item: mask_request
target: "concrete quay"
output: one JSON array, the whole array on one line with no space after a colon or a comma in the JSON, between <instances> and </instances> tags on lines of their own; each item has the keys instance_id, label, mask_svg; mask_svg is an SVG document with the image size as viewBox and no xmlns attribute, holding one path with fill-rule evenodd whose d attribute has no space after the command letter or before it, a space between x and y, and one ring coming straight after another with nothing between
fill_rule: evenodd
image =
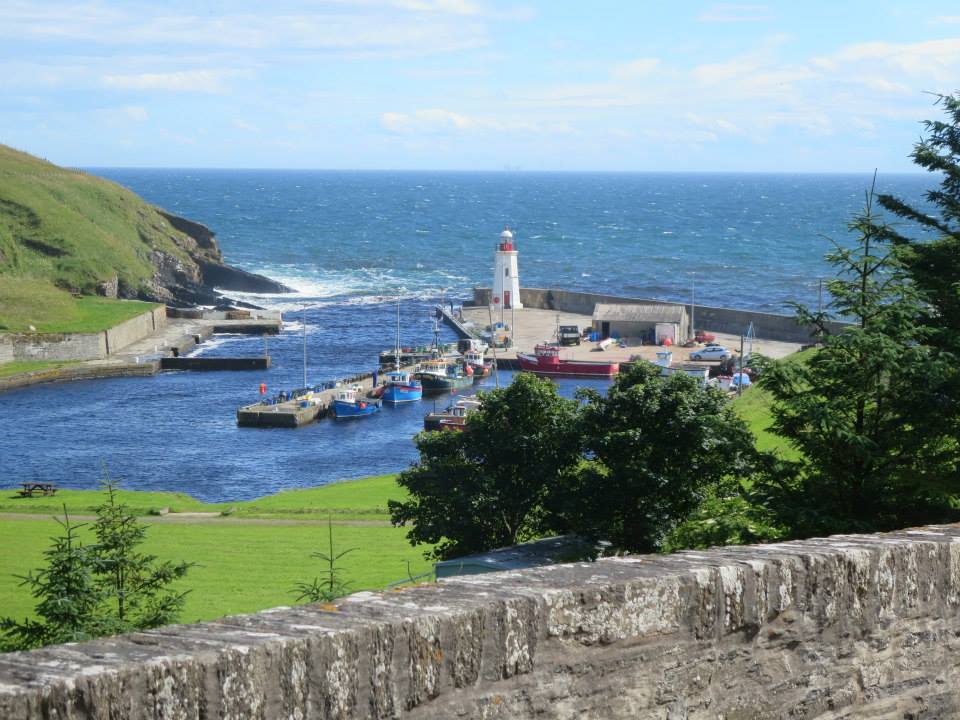
<instances>
[{"instance_id":1,"label":"concrete quay","mask_svg":"<svg viewBox=\"0 0 960 720\"><path fill-rule=\"evenodd\" d=\"M337 381L341 386L312 392L309 399L303 397L278 403L271 404L260 402L239 408L237 412L237 424L242 427L300 427L320 419L331 413L331 409L338 389L355 385L359 386L363 394L369 393L373 388L373 373L364 373ZM406 366L403 370L412 370L414 366Z\"/></svg>"},{"instance_id":2,"label":"concrete quay","mask_svg":"<svg viewBox=\"0 0 960 720\"><path fill-rule=\"evenodd\" d=\"M579 313L525 307L503 313L503 322L512 328L514 343L510 348L495 350L501 369L507 369L515 365L517 352L532 353L537 344L545 342L555 342L557 325L577 325L581 330L591 325L593 316ZM580 360L597 360L627 362L638 356L649 361L655 361L657 351L665 350L662 346L637 344L635 340L627 338L624 347L614 343L601 350L598 343L585 340L580 345L564 346L561 354L565 358ZM798 351L802 346L800 342L754 339L753 352L773 358L782 358ZM490 323L489 308L465 306L462 310L463 325L468 330L474 330L479 336ZM732 351L739 353L740 337L731 334L717 332L717 341ZM692 349L673 346L674 360L686 362ZM498 313L494 312L494 322L502 321Z\"/></svg>"},{"instance_id":3,"label":"concrete quay","mask_svg":"<svg viewBox=\"0 0 960 720\"><path fill-rule=\"evenodd\" d=\"M92 359L67 357L63 360L79 360L75 363L61 368L36 370L0 378L0 392L38 384L123 376L150 376L167 369L201 369L242 370L258 369L269 364L269 358L217 358L203 359L182 357L216 333L247 334L277 334L283 326L279 314L245 319L226 319L225 313L208 312L199 317L175 317L157 321L152 332L129 343L105 356ZM173 358L181 358L182 366L174 368Z\"/></svg>"}]
</instances>

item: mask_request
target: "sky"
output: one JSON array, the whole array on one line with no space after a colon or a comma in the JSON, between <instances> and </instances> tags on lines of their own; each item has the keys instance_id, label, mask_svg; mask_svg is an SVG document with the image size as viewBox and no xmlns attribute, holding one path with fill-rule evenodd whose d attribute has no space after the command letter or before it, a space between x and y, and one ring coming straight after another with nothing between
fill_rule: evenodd
<instances>
[{"instance_id":1,"label":"sky","mask_svg":"<svg viewBox=\"0 0 960 720\"><path fill-rule=\"evenodd\" d=\"M157 2L0 0L0 142L68 166L604 171L912 172L909 152L922 135L922 120L940 118L932 93L956 92L960 69L960 6L955 1L918 3L846 0L736 4L692 1L584 0L310 0Z\"/></svg>"}]
</instances>

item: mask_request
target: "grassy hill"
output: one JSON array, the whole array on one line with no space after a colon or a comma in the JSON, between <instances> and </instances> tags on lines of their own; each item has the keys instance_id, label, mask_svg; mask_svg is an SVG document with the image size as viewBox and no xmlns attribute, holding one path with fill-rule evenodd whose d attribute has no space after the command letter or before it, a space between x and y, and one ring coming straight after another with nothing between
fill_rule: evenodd
<instances>
[{"instance_id":1,"label":"grassy hill","mask_svg":"<svg viewBox=\"0 0 960 720\"><path fill-rule=\"evenodd\" d=\"M0 144L0 280L11 277L28 278L38 285L63 288L84 294L95 294L98 283L118 278L121 296L151 298L158 285L157 266L174 266L192 282L202 282L195 260L198 256L220 261L219 251L211 240L207 247L198 246L197 238L173 226L165 213L115 183L78 171L62 168Z\"/></svg>"}]
</instances>

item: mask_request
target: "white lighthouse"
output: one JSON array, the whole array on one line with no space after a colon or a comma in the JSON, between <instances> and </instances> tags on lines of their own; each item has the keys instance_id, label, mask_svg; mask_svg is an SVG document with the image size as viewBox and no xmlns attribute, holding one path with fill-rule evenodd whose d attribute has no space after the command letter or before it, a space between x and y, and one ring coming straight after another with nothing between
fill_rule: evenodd
<instances>
[{"instance_id":1,"label":"white lighthouse","mask_svg":"<svg viewBox=\"0 0 960 720\"><path fill-rule=\"evenodd\" d=\"M495 254L494 276L492 290L493 294L492 301L495 306L499 305L502 309L513 308L521 309L518 267L518 252L514 243L514 236L508 227L500 235Z\"/></svg>"}]
</instances>

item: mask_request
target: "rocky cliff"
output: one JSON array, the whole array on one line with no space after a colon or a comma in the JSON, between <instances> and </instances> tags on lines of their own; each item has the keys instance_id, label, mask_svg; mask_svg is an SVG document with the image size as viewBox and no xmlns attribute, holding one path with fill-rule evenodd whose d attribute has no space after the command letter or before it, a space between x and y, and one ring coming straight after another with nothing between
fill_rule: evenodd
<instances>
[{"instance_id":1,"label":"rocky cliff","mask_svg":"<svg viewBox=\"0 0 960 720\"><path fill-rule=\"evenodd\" d=\"M150 204L122 186L84 172L63 168L0 144L0 276L25 277L83 294L97 294L162 302L173 305L216 304L221 298L215 289L276 294L290 289L268 278L238 270L225 264L212 230L201 224L169 213Z\"/></svg>"}]
</instances>

